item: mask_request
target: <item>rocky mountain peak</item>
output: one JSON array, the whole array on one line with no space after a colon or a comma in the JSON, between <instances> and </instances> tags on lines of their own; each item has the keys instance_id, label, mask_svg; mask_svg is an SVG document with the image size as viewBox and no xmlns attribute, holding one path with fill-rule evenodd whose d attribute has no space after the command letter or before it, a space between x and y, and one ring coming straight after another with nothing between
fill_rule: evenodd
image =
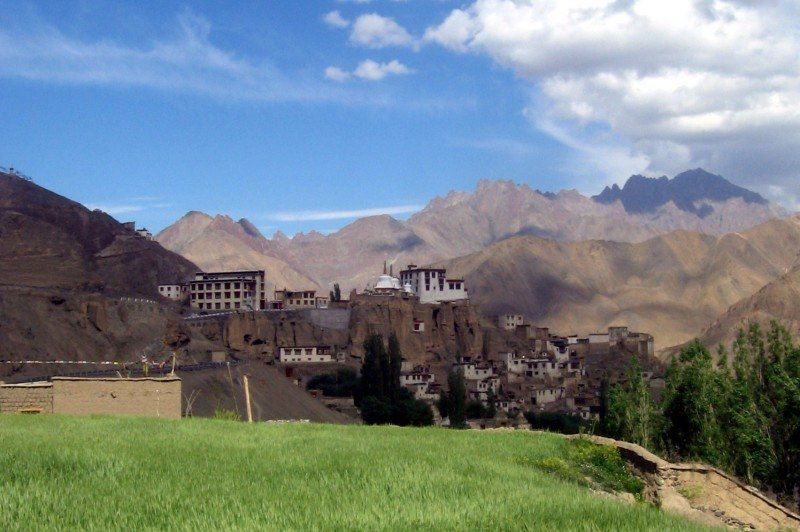
<instances>
[{"instance_id":1,"label":"rocky mountain peak","mask_svg":"<svg viewBox=\"0 0 800 532\"><path fill-rule=\"evenodd\" d=\"M671 202L679 209L704 219L714 211L713 206L701 202L724 202L731 199L739 198L750 204L767 205L769 202L759 194L734 184L721 176L705 171L701 167L681 173L670 179L666 176L651 178L641 175L632 175L621 189L617 184L604 189L600 194L592 197L597 203L610 204L620 200L627 212L633 214L652 213L661 207Z\"/></svg>"}]
</instances>

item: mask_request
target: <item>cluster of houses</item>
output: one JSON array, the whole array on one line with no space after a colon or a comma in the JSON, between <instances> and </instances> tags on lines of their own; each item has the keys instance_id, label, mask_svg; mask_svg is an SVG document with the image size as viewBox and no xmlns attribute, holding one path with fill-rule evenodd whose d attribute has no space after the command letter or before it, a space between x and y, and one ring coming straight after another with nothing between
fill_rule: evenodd
<instances>
[{"instance_id":1,"label":"cluster of houses","mask_svg":"<svg viewBox=\"0 0 800 532\"><path fill-rule=\"evenodd\" d=\"M526 335L531 333L528 351L501 353L498 360L485 360L461 359L454 366L463 373L470 399L482 402L488 406L491 401L496 411L512 416L524 411L567 413L590 419L598 418L601 405L601 389L604 381L617 382L623 378L625 366L632 356L648 360L653 354L653 337L648 334L632 332L625 327L611 327L606 332L580 336L575 335L564 337L551 335L547 328L528 328L523 320L501 316L499 320L501 328L511 331L510 323L515 323L514 331ZM441 386L430 366L403 367L401 383L419 399L435 401L441 392ZM647 371L644 376L652 380L652 372Z\"/></svg>"},{"instance_id":2,"label":"cluster of houses","mask_svg":"<svg viewBox=\"0 0 800 532\"><path fill-rule=\"evenodd\" d=\"M463 358L454 365L463 372L470 400L494 404L494 410L512 416L524 411L557 412L573 414L588 419L598 417L603 382L621 380L627 362L634 356L649 361L653 356L653 337L648 334L632 332L625 327L611 327L606 331L587 335L556 336L546 328L531 326L521 314L505 314L497 317L497 327L516 336L526 348L512 352L492 354L491 359L479 360ZM159 295L177 301L187 301L192 309L202 314L262 310L303 309L327 309L331 304L327 296L319 295L315 289L276 290L272 299L267 297L265 272L261 270L248 271L198 272L188 283L159 285ZM470 299L463 279L448 277L445 268L419 267L411 263L396 276L384 265L384 272L357 297L412 299L425 304L437 304ZM417 398L433 403L441 396L442 386L431 366L403 363L401 383ZM277 348L276 361L283 364L319 364L345 362L340 350L324 345L298 345ZM414 332L424 332L424 322L414 320ZM447 375L438 367L440 380Z\"/></svg>"}]
</instances>

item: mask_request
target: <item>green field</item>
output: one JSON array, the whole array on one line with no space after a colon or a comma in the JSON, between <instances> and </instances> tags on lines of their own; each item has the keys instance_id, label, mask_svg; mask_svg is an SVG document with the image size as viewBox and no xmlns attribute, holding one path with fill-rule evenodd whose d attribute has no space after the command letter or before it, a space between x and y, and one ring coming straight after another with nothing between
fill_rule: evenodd
<instances>
[{"instance_id":1,"label":"green field","mask_svg":"<svg viewBox=\"0 0 800 532\"><path fill-rule=\"evenodd\" d=\"M249 425L236 422L194 419L171 421L141 419L0 415L0 530L80 529L173 529L389 529L668 530L695 529L694 525L642 503L628 504L592 493L589 489L550 473L535 464L565 464L572 444L557 436L527 432L452 431L444 429L317 425Z\"/></svg>"}]
</instances>

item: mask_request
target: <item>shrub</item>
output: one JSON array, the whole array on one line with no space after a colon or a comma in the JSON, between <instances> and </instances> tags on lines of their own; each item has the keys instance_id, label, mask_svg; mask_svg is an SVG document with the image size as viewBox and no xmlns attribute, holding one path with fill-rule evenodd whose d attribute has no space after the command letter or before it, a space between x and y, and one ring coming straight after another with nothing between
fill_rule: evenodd
<instances>
[{"instance_id":1,"label":"shrub","mask_svg":"<svg viewBox=\"0 0 800 532\"><path fill-rule=\"evenodd\" d=\"M529 411L524 414L532 429L541 430L546 430L566 434L577 434L583 432L589 432L593 428L594 423L583 419L578 416L563 413L543 412L537 412Z\"/></svg>"},{"instance_id":2,"label":"shrub","mask_svg":"<svg viewBox=\"0 0 800 532\"><path fill-rule=\"evenodd\" d=\"M310 390L315 389L321 390L324 395L331 397L349 397L354 395L354 390L359 386L359 378L356 371L351 368L340 368L333 372L325 373L317 375L309 379L306 388Z\"/></svg>"}]
</instances>

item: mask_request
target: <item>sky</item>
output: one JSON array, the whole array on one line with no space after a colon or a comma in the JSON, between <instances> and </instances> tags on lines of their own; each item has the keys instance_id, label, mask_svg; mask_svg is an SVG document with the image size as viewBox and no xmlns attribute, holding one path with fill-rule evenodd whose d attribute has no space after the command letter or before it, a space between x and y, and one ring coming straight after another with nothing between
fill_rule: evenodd
<instances>
[{"instance_id":1,"label":"sky","mask_svg":"<svg viewBox=\"0 0 800 532\"><path fill-rule=\"evenodd\" d=\"M756 191L794 211L800 207L800 2L775 0L466 0L348 0L229 2L0 0L0 116L3 120L0 166L14 166L44 187L157 232L190 210L248 218L263 232L334 231L359 216L384 213L403 218L449 190L472 190L479 179L507 178L543 190L574 188L591 195L636 173L657 176L700 166Z\"/></svg>"}]
</instances>

